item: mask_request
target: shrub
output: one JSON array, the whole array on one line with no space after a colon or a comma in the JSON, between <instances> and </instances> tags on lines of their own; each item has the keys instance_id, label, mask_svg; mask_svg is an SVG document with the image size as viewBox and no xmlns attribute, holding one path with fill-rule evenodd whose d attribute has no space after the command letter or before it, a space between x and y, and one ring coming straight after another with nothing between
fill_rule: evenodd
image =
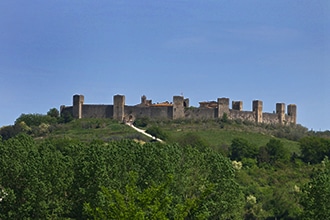
<instances>
[{"instance_id":1,"label":"shrub","mask_svg":"<svg viewBox=\"0 0 330 220\"><path fill-rule=\"evenodd\" d=\"M196 147L200 149L202 149L210 146L208 142L200 136L198 134L192 133L188 133L184 135L178 140L178 143L182 146L189 146Z\"/></svg>"},{"instance_id":2,"label":"shrub","mask_svg":"<svg viewBox=\"0 0 330 220\"><path fill-rule=\"evenodd\" d=\"M155 137L160 139L165 140L169 137L168 136L161 128L156 126L153 126L149 128L145 131L149 134Z\"/></svg>"},{"instance_id":3,"label":"shrub","mask_svg":"<svg viewBox=\"0 0 330 220\"><path fill-rule=\"evenodd\" d=\"M145 117L141 117L143 118L138 118L134 121L133 125L134 123L134 126L139 127L147 127L147 125L148 125L150 121L149 122L149 118Z\"/></svg>"}]
</instances>

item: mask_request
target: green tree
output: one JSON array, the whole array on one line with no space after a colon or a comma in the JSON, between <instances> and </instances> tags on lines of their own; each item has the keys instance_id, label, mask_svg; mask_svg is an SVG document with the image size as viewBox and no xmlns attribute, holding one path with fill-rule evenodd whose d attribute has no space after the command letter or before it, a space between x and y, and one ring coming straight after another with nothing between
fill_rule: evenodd
<instances>
[{"instance_id":1,"label":"green tree","mask_svg":"<svg viewBox=\"0 0 330 220\"><path fill-rule=\"evenodd\" d=\"M57 119L48 115L38 114L22 114L16 119L15 124L18 124L22 122L25 122L27 126L31 127L32 126L38 126L43 123L48 124L53 124L57 122Z\"/></svg>"},{"instance_id":2,"label":"green tree","mask_svg":"<svg viewBox=\"0 0 330 220\"><path fill-rule=\"evenodd\" d=\"M66 196L73 177L70 165L70 161L58 151L54 149L49 145L38 146L31 137L24 135L18 135L17 137L9 139L0 143L0 185L7 194L0 203L0 219L42 219L57 218L60 216L64 216L69 213L71 206Z\"/></svg>"},{"instance_id":3,"label":"green tree","mask_svg":"<svg viewBox=\"0 0 330 220\"><path fill-rule=\"evenodd\" d=\"M137 183L137 174L130 171L130 182L127 184L123 193L118 190L110 190L102 186L101 194L105 195L106 203L101 207L92 208L89 203L85 203L85 210L96 219L124 219L122 220L131 219L151 219L169 219L169 213L172 212L171 207L175 208L173 219L184 219L196 205L198 198L188 199L182 204L173 205L174 199L170 192L171 185L173 178L171 175L165 182L157 186L152 185L143 190L139 190Z\"/></svg>"},{"instance_id":4,"label":"green tree","mask_svg":"<svg viewBox=\"0 0 330 220\"><path fill-rule=\"evenodd\" d=\"M51 117L58 118L59 116L59 111L55 108L51 108L47 113L47 115Z\"/></svg>"},{"instance_id":5,"label":"green tree","mask_svg":"<svg viewBox=\"0 0 330 220\"><path fill-rule=\"evenodd\" d=\"M307 220L318 219L329 219L330 213L330 163L327 157L323 162L323 167L319 170L317 172L310 182L307 184L303 190L303 194L302 196L301 203L304 208L304 212L303 213L302 218Z\"/></svg>"},{"instance_id":6,"label":"green tree","mask_svg":"<svg viewBox=\"0 0 330 220\"><path fill-rule=\"evenodd\" d=\"M266 144L266 148L265 148L269 156L270 163L274 164L277 161L288 161L289 157L289 153L287 149L286 149L281 141L276 139L270 139L268 143Z\"/></svg>"},{"instance_id":7,"label":"green tree","mask_svg":"<svg viewBox=\"0 0 330 220\"><path fill-rule=\"evenodd\" d=\"M240 161L244 158L256 158L258 150L257 147L248 142L246 139L240 138L236 138L232 140L232 143L230 149L231 154L230 157L232 160L236 160Z\"/></svg>"},{"instance_id":8,"label":"green tree","mask_svg":"<svg viewBox=\"0 0 330 220\"><path fill-rule=\"evenodd\" d=\"M59 123L68 123L72 121L74 119L71 113L67 111L63 111L65 112L61 113L61 115L59 119L58 120Z\"/></svg>"},{"instance_id":9,"label":"green tree","mask_svg":"<svg viewBox=\"0 0 330 220\"><path fill-rule=\"evenodd\" d=\"M310 136L312 137L306 137L302 138L299 142L302 156L302 160L307 163L308 162L313 164L320 163L325 157L326 156L330 157L330 140L325 138Z\"/></svg>"},{"instance_id":10,"label":"green tree","mask_svg":"<svg viewBox=\"0 0 330 220\"><path fill-rule=\"evenodd\" d=\"M19 123L14 125L5 126L0 129L0 136L1 136L3 140L7 140L13 137L14 137L19 134L28 130L29 129L24 122Z\"/></svg>"}]
</instances>

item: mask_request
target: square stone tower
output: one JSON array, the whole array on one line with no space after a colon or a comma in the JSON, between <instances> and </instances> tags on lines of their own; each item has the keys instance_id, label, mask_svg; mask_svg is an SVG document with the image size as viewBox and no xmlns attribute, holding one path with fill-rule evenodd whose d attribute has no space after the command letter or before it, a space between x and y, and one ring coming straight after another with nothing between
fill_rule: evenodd
<instances>
[{"instance_id":1,"label":"square stone tower","mask_svg":"<svg viewBox=\"0 0 330 220\"><path fill-rule=\"evenodd\" d=\"M288 114L291 118L291 121L290 122L294 124L296 124L297 116L297 106L294 104L290 104L289 106L288 104L287 110Z\"/></svg>"},{"instance_id":2,"label":"square stone tower","mask_svg":"<svg viewBox=\"0 0 330 220\"><path fill-rule=\"evenodd\" d=\"M276 114L278 115L278 119L280 124L284 124L285 122L285 104L283 103L276 103Z\"/></svg>"},{"instance_id":3,"label":"square stone tower","mask_svg":"<svg viewBox=\"0 0 330 220\"><path fill-rule=\"evenodd\" d=\"M184 108L184 97L182 96L173 96L173 119L185 118L183 117L185 117Z\"/></svg>"},{"instance_id":4,"label":"square stone tower","mask_svg":"<svg viewBox=\"0 0 330 220\"><path fill-rule=\"evenodd\" d=\"M242 111L243 109L243 102L241 101L232 101L232 109L235 110Z\"/></svg>"},{"instance_id":5,"label":"square stone tower","mask_svg":"<svg viewBox=\"0 0 330 220\"><path fill-rule=\"evenodd\" d=\"M123 121L124 117L125 103L125 96L121 95L116 95L114 96L113 105L113 119L121 121Z\"/></svg>"},{"instance_id":6,"label":"square stone tower","mask_svg":"<svg viewBox=\"0 0 330 220\"><path fill-rule=\"evenodd\" d=\"M225 112L229 118L229 98L219 98L217 99L218 107L218 118L222 118Z\"/></svg>"},{"instance_id":7,"label":"square stone tower","mask_svg":"<svg viewBox=\"0 0 330 220\"><path fill-rule=\"evenodd\" d=\"M256 123L262 123L263 121L263 102L259 100L254 100L252 104L253 108L254 109L252 109L255 114L255 117Z\"/></svg>"},{"instance_id":8,"label":"square stone tower","mask_svg":"<svg viewBox=\"0 0 330 220\"><path fill-rule=\"evenodd\" d=\"M81 119L82 117L82 109L84 101L84 96L82 95L74 95L73 98L73 108L72 112L73 114L73 118L77 119Z\"/></svg>"}]
</instances>

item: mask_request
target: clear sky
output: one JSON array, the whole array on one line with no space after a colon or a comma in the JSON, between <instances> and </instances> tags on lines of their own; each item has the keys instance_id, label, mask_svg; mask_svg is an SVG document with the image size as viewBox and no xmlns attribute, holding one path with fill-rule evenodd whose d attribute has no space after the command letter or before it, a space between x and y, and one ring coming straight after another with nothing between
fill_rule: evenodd
<instances>
[{"instance_id":1,"label":"clear sky","mask_svg":"<svg viewBox=\"0 0 330 220\"><path fill-rule=\"evenodd\" d=\"M139 104L141 95L145 95L154 102L171 101L173 96L182 94L190 100L191 105L198 106L199 101L215 100L219 97L227 97L231 100L242 100L244 110L251 110L252 100L258 99L264 101L264 112L273 112L276 102L293 103L298 107L298 123L314 130L330 130L330 0L324 0L170 0L87 0L0 0L0 126L12 124L23 113L45 113L51 108L63 105L72 105L72 95L77 94L84 94L86 103L112 104L114 94L124 94L128 105Z\"/></svg>"}]
</instances>

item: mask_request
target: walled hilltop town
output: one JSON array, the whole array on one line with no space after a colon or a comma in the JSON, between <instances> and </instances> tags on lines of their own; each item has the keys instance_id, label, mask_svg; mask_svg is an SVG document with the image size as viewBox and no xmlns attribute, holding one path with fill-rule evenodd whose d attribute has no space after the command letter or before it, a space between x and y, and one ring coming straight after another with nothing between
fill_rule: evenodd
<instances>
[{"instance_id":1,"label":"walled hilltop town","mask_svg":"<svg viewBox=\"0 0 330 220\"><path fill-rule=\"evenodd\" d=\"M215 101L199 102L200 106L198 107L189 107L189 99L185 98L182 96L173 96L173 102L152 103L152 100L148 100L146 96L143 95L139 104L132 106L125 105L125 95L115 95L113 98L113 105L103 105L105 104L96 105L84 104L84 95L73 95L73 106L66 106L62 105L60 108L60 114L69 113L76 119L85 118L110 118L121 121L131 122L138 118L147 117L151 119L165 119L169 120L182 119L211 119L222 118L225 114L230 119L239 119L258 123L275 124L281 124L285 125L292 124L296 124L297 108L295 104L291 104L287 106L287 114L285 111L285 103L276 103L276 112L270 113L263 112L263 102L259 100L254 100L252 103L252 111L243 111L243 101L232 101L232 108L228 107L230 102L229 98L219 98Z\"/></svg>"}]
</instances>

